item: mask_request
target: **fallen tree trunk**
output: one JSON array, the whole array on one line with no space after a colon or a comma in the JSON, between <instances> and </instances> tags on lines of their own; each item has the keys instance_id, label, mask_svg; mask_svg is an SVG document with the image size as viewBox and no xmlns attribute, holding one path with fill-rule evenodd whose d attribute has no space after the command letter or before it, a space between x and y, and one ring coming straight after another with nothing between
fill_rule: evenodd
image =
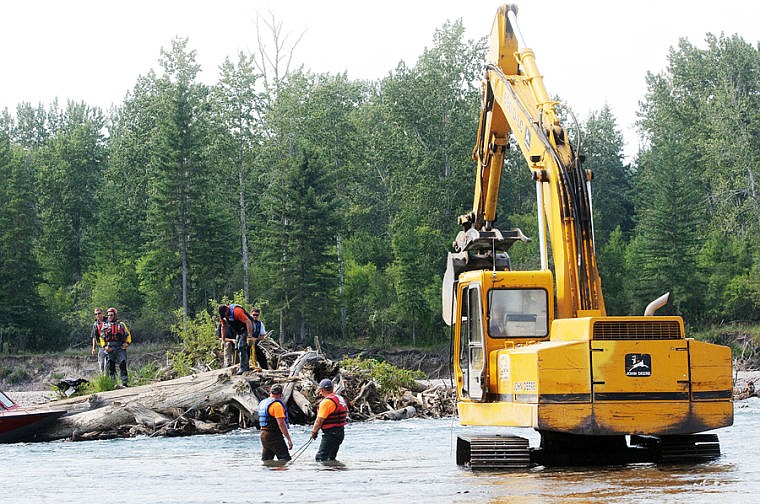
<instances>
[{"instance_id":1,"label":"fallen tree trunk","mask_svg":"<svg viewBox=\"0 0 760 504\"><path fill-rule=\"evenodd\" d=\"M447 415L456 411L453 396L445 387L437 386L420 391L423 387L414 386L416 394L403 390L398 396L384 397L375 381L364 375L352 375L316 352L309 350L302 352L292 352L276 356L281 369L252 371L237 376L238 366L199 373L176 379L78 397L74 397L27 408L28 410L56 408L68 411L58 421L39 433L37 439L41 441L61 439L100 439L141 435L178 436L205 433L221 433L240 427L258 425L258 403L268 396L272 384L283 384L283 400L287 405L291 424L309 424L313 422L319 396L317 392L319 380L331 377L337 392L346 398L350 406L349 415L350 421L373 419L396 419Z\"/></svg>"},{"instance_id":2,"label":"fallen tree trunk","mask_svg":"<svg viewBox=\"0 0 760 504\"><path fill-rule=\"evenodd\" d=\"M70 438L93 437L92 433L102 432L109 433L137 424L147 428L152 423L154 429L194 411L210 408L220 408L233 403L243 412L252 418L257 415L258 400L252 395L250 386L246 378L235 376L228 370L213 371L148 385L64 400L54 403L56 408L66 409L67 413L47 430L40 433L38 437L42 440Z\"/></svg>"},{"instance_id":3,"label":"fallen tree trunk","mask_svg":"<svg viewBox=\"0 0 760 504\"><path fill-rule=\"evenodd\" d=\"M370 419L374 420L378 419L381 420L398 420L412 418L416 415L416 408L410 405L399 409L385 412L375 415Z\"/></svg>"}]
</instances>

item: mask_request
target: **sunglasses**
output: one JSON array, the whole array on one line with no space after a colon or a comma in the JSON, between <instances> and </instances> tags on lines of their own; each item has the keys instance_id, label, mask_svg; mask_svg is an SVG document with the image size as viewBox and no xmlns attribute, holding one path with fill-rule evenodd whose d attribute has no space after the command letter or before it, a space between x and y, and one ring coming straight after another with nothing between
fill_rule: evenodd
<instances>
[{"instance_id":1,"label":"sunglasses","mask_svg":"<svg viewBox=\"0 0 760 504\"><path fill-rule=\"evenodd\" d=\"M101 315L104 313L100 312L96 312L93 314L97 315Z\"/></svg>"}]
</instances>

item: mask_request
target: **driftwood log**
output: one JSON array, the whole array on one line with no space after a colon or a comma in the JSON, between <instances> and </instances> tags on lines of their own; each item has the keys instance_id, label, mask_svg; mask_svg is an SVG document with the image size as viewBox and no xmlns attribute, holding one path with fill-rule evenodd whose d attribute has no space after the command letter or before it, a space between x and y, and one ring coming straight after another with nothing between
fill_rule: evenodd
<instances>
[{"instance_id":1,"label":"driftwood log","mask_svg":"<svg viewBox=\"0 0 760 504\"><path fill-rule=\"evenodd\" d=\"M313 422L319 395L317 391L319 381L325 377L333 380L336 391L349 401L349 421L382 420L395 420L414 417L441 417L455 414L455 398L452 391L440 382L436 385L420 382L411 390L381 393L378 383L366 376L353 376L316 351L284 352L275 342L267 341L268 360L278 368L271 370L253 370L237 376L238 366L198 373L180 378L84 396L73 397L26 408L30 410L62 409L68 412L36 437L41 441L62 439L79 440L138 436L177 436L225 432L242 427L258 426L258 403L267 396L272 384L283 384L283 397L292 424L309 424Z\"/></svg>"}]
</instances>

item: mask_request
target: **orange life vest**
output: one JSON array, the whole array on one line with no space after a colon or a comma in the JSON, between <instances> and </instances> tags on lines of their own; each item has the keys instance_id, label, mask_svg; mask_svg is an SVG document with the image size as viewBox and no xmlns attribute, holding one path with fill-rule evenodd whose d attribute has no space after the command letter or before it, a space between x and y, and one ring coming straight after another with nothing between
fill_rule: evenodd
<instances>
[{"instance_id":1,"label":"orange life vest","mask_svg":"<svg viewBox=\"0 0 760 504\"><path fill-rule=\"evenodd\" d=\"M326 430L332 428L345 426L347 423L346 419L347 419L348 408L345 400L342 396L335 394L331 394L324 398L330 400L336 405L336 409L327 417L322 425L322 429Z\"/></svg>"}]
</instances>

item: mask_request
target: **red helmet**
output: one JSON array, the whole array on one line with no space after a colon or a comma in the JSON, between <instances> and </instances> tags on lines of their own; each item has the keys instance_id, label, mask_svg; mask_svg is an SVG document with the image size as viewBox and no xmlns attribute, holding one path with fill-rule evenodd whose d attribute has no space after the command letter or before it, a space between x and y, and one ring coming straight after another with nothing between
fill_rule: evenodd
<instances>
[{"instance_id":1,"label":"red helmet","mask_svg":"<svg viewBox=\"0 0 760 504\"><path fill-rule=\"evenodd\" d=\"M118 313L116 309L112 307L109 307L106 313L113 313L115 317L118 317Z\"/></svg>"}]
</instances>

